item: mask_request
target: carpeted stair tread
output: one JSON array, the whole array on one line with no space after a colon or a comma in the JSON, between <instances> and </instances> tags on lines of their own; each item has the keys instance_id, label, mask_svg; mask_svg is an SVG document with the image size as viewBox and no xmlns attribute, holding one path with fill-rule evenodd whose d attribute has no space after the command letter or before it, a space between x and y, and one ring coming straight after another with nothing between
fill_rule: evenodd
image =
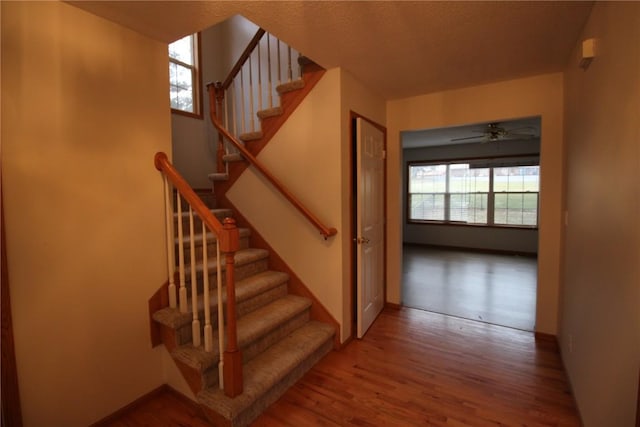
<instances>
[{"instance_id":1,"label":"carpeted stair tread","mask_svg":"<svg viewBox=\"0 0 640 427\"><path fill-rule=\"evenodd\" d=\"M267 406L277 399L287 389L279 383L287 378L292 372L296 373L295 378L300 376L305 372L295 372L300 370L300 366L304 367L303 371L309 370L311 366L304 366L306 361L330 341L335 331L331 326L319 322L311 321L290 334L255 358L243 366L244 378L243 393L234 398L227 397L224 392L216 388L209 388L199 393L197 397L199 402L228 420L236 420L237 425L248 425ZM253 402L260 406L251 409ZM298 378L291 379L287 382L294 381ZM267 395L272 390L273 395ZM323 355L314 355L319 358Z\"/></svg>"},{"instance_id":2,"label":"carpeted stair tread","mask_svg":"<svg viewBox=\"0 0 640 427\"><path fill-rule=\"evenodd\" d=\"M274 107L258 111L257 116L261 119L266 119L266 118L278 116L283 114L283 108L280 106L276 106L278 107Z\"/></svg>"},{"instance_id":3,"label":"carpeted stair tread","mask_svg":"<svg viewBox=\"0 0 640 427\"><path fill-rule=\"evenodd\" d=\"M305 83L303 79L298 79L285 83L281 84L276 87L276 89L279 94L283 94L289 92L303 88L305 85Z\"/></svg>"},{"instance_id":4,"label":"carpeted stair tread","mask_svg":"<svg viewBox=\"0 0 640 427\"><path fill-rule=\"evenodd\" d=\"M259 260L268 258L269 254L268 250L256 248L249 248L245 249L241 249L236 252L234 258L234 264L236 268ZM210 273L215 273L217 266L217 259L214 254L207 261L208 267ZM196 264L196 272L200 273L203 269L202 261ZM222 271L226 271L226 265L223 260L221 267Z\"/></svg>"},{"instance_id":5,"label":"carpeted stair tread","mask_svg":"<svg viewBox=\"0 0 640 427\"><path fill-rule=\"evenodd\" d=\"M229 179L229 175L226 173L212 173L208 175L209 180L212 181L226 181Z\"/></svg>"},{"instance_id":6,"label":"carpeted stair tread","mask_svg":"<svg viewBox=\"0 0 640 427\"><path fill-rule=\"evenodd\" d=\"M236 305L240 303L270 290L285 283L289 280L289 275L282 272L269 270L257 274L236 282ZM157 311L153 315L153 319L158 322L166 326L173 328L178 328L191 323L192 319L192 314L190 311L186 313L180 313L178 309L174 309L167 307ZM212 317L217 315L217 291L214 289L210 289L210 301ZM203 309L203 295L198 295L198 308L201 313ZM226 301L226 287L223 286L223 301Z\"/></svg>"},{"instance_id":7,"label":"carpeted stair tread","mask_svg":"<svg viewBox=\"0 0 640 427\"><path fill-rule=\"evenodd\" d=\"M237 319L237 333L238 347L242 349L248 347L251 343L273 331L286 322L310 307L311 303L308 299L292 295L288 295ZM219 353L217 346L210 352L205 352L202 346L196 347L187 345L176 348L172 353L172 357L193 368L203 371L218 363ZM213 342L218 342L217 327L213 334Z\"/></svg>"},{"instance_id":8,"label":"carpeted stair tread","mask_svg":"<svg viewBox=\"0 0 640 427\"><path fill-rule=\"evenodd\" d=\"M241 153L231 153L229 154L224 154L222 158L223 162L234 162L243 161L245 160Z\"/></svg>"},{"instance_id":9,"label":"carpeted stair tread","mask_svg":"<svg viewBox=\"0 0 640 427\"><path fill-rule=\"evenodd\" d=\"M194 232L194 246L202 246L202 241L203 241L201 232ZM247 237L250 235L250 230L247 228L238 228L240 238ZM215 243L217 240L217 238L213 232L207 232L207 243ZM183 244L190 244L191 239L187 229L185 233L183 230ZM178 237L174 237L174 242L177 246L178 242ZM207 255L212 256L212 254L210 253ZM215 252L213 255L215 256Z\"/></svg>"},{"instance_id":10,"label":"carpeted stair tread","mask_svg":"<svg viewBox=\"0 0 640 427\"><path fill-rule=\"evenodd\" d=\"M239 135L239 139L242 141L247 142L261 139L263 135L262 131L252 131L254 132L249 132L243 133Z\"/></svg>"}]
</instances>

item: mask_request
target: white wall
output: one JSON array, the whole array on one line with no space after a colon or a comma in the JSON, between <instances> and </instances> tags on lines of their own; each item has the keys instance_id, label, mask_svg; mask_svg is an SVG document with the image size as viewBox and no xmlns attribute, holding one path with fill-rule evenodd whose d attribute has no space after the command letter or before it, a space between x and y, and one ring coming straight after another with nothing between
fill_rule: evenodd
<instances>
[{"instance_id":1,"label":"white wall","mask_svg":"<svg viewBox=\"0 0 640 427\"><path fill-rule=\"evenodd\" d=\"M565 231L565 261L561 332L561 344L563 359L585 427L614 426L635 426L640 358L640 180L638 175L640 166L640 3L597 2L566 69L565 81L567 164L566 199L569 221ZM577 66L581 40L593 37L597 39L597 56L585 72Z\"/></svg>"},{"instance_id":2,"label":"white wall","mask_svg":"<svg viewBox=\"0 0 640 427\"><path fill-rule=\"evenodd\" d=\"M387 171L388 199L387 209L388 233L387 299L395 304L402 301L400 287L402 264L401 254L402 246L402 150L400 136L401 131L460 125L470 123L501 121L523 117L540 116L542 121L541 134L541 193L539 238L536 331L551 334L557 334L560 266L563 160L563 77L561 72L436 93L390 101L387 105L388 151L388 167Z\"/></svg>"},{"instance_id":3,"label":"white wall","mask_svg":"<svg viewBox=\"0 0 640 427\"><path fill-rule=\"evenodd\" d=\"M11 292L19 385L25 426L85 426L109 414L163 383L160 353L150 347L147 300L166 279L164 255L162 183L152 163L155 151L170 151L170 127L166 46L62 2L2 2L2 169L9 277Z\"/></svg>"}]
</instances>

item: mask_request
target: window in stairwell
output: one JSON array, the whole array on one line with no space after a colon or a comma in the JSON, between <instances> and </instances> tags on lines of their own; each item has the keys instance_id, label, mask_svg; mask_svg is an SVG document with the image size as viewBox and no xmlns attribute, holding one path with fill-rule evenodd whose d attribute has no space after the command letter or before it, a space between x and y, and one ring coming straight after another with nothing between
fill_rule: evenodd
<instances>
[{"instance_id":1,"label":"window in stairwell","mask_svg":"<svg viewBox=\"0 0 640 427\"><path fill-rule=\"evenodd\" d=\"M199 118L202 118L202 95L200 79L200 33L196 33L187 36L170 44L168 48L169 58L170 94L170 100L172 112Z\"/></svg>"}]
</instances>

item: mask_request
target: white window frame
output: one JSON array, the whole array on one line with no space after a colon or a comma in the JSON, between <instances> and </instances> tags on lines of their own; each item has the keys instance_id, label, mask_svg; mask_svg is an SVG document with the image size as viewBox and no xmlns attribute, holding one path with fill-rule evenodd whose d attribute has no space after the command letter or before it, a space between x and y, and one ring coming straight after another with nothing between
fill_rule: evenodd
<instances>
[{"instance_id":1,"label":"white window frame","mask_svg":"<svg viewBox=\"0 0 640 427\"><path fill-rule=\"evenodd\" d=\"M493 165L490 160L482 160L483 165L481 167L489 170L489 187L488 192L480 191L465 192L464 194L477 195L487 194L487 222L469 222L458 220L451 220L451 195L462 194L458 192L450 193L450 165L457 164L468 164L469 160L457 160L430 162L411 162L407 164L406 195L407 199L406 208L406 222L414 224L440 224L463 225L486 227L522 228L531 229L537 229L539 222L539 181L538 185L538 191L495 191L494 168L511 167L539 166L539 161L522 160L520 165L517 159L496 159ZM522 194L523 195L536 195L536 219L534 225L495 223L495 195L510 195ZM445 181L445 192L423 193L410 191L411 168L422 166L446 166ZM412 196L418 194L427 195L444 195L444 219L430 219L412 218Z\"/></svg>"},{"instance_id":2,"label":"white window frame","mask_svg":"<svg viewBox=\"0 0 640 427\"><path fill-rule=\"evenodd\" d=\"M192 91L192 101L193 111L191 111L175 108L170 101L171 109L172 113L183 115L200 119L203 119L202 104L202 87L200 67L201 61L201 37L200 33L195 33L184 37L190 37L192 48L192 64L184 62L172 57L168 54L170 67L173 65L189 69L191 73ZM177 82L172 81L170 75L170 95L171 93L171 88L177 86Z\"/></svg>"}]
</instances>

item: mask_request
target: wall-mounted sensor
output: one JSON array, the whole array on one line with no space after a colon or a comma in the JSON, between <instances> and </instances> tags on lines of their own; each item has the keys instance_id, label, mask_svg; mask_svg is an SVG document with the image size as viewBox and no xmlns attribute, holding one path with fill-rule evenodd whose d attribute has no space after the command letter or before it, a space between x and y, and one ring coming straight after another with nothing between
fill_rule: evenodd
<instances>
[{"instance_id":1,"label":"wall-mounted sensor","mask_svg":"<svg viewBox=\"0 0 640 427\"><path fill-rule=\"evenodd\" d=\"M582 45L581 57L579 65L583 70L587 69L596 55L596 39L594 38L583 40Z\"/></svg>"}]
</instances>

